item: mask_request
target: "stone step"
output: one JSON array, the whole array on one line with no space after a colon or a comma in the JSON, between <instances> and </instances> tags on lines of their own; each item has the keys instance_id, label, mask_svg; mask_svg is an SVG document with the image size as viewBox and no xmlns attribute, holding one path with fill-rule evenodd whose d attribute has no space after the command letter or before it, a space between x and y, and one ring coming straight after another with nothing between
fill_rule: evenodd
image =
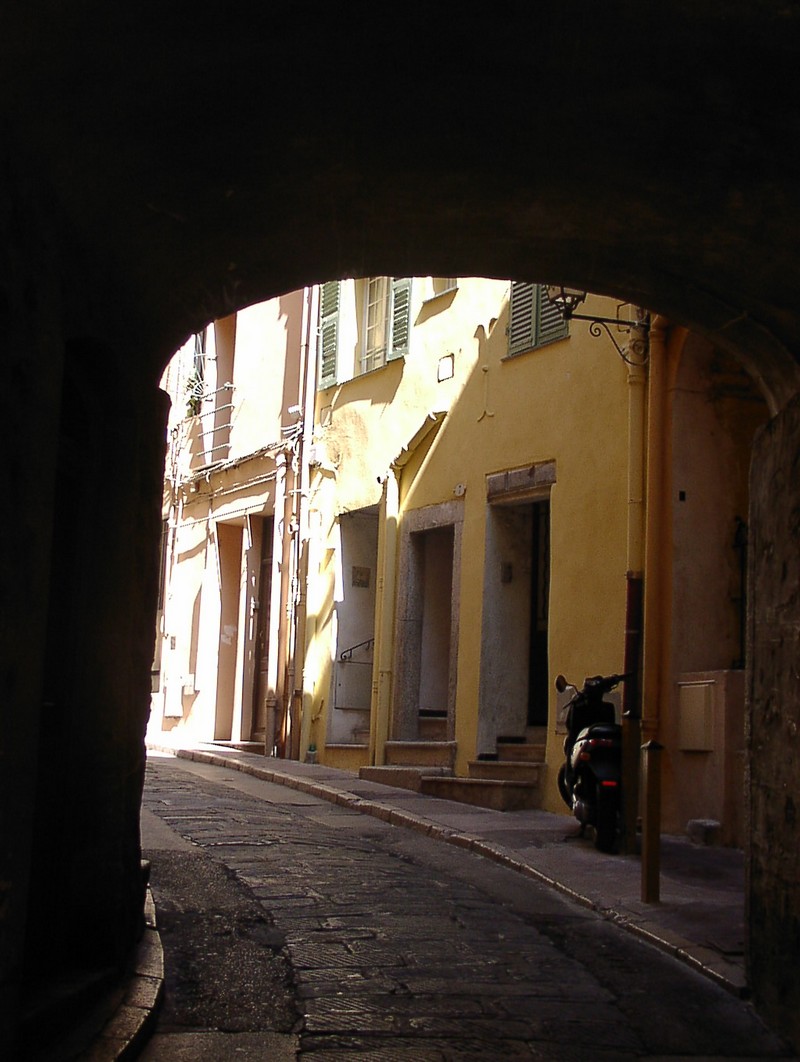
<instances>
[{"instance_id":1,"label":"stone step","mask_svg":"<svg viewBox=\"0 0 800 1062\"><path fill-rule=\"evenodd\" d=\"M545 762L545 743L531 743L524 741L519 742L505 741L498 739L497 744L498 760L507 761L520 761L538 763Z\"/></svg>"},{"instance_id":2,"label":"stone step","mask_svg":"<svg viewBox=\"0 0 800 1062\"><path fill-rule=\"evenodd\" d=\"M420 790L423 794L499 811L509 811L540 807L541 796L538 784L533 783L490 779L443 777L422 777Z\"/></svg>"},{"instance_id":3,"label":"stone step","mask_svg":"<svg viewBox=\"0 0 800 1062\"><path fill-rule=\"evenodd\" d=\"M539 762L520 760L483 760L469 761L469 777L474 778L530 782L537 785L540 781L543 764Z\"/></svg>"},{"instance_id":4,"label":"stone step","mask_svg":"<svg viewBox=\"0 0 800 1062\"><path fill-rule=\"evenodd\" d=\"M418 722L418 730L419 740L424 741L434 741L443 742L447 740L447 718L420 716Z\"/></svg>"},{"instance_id":5,"label":"stone step","mask_svg":"<svg viewBox=\"0 0 800 1062\"><path fill-rule=\"evenodd\" d=\"M265 755L265 747L264 742L252 741L243 741L215 740L211 744L221 747L246 752Z\"/></svg>"},{"instance_id":6,"label":"stone step","mask_svg":"<svg viewBox=\"0 0 800 1062\"><path fill-rule=\"evenodd\" d=\"M413 766L384 765L380 766L360 767L358 778L405 789L420 792L423 778L432 777L448 777L452 772L451 768L432 766L428 767Z\"/></svg>"},{"instance_id":7,"label":"stone step","mask_svg":"<svg viewBox=\"0 0 800 1062\"><path fill-rule=\"evenodd\" d=\"M454 765L457 747L455 742L429 741L388 741L385 746L385 757L388 765L411 766L442 766L450 768Z\"/></svg>"}]
</instances>

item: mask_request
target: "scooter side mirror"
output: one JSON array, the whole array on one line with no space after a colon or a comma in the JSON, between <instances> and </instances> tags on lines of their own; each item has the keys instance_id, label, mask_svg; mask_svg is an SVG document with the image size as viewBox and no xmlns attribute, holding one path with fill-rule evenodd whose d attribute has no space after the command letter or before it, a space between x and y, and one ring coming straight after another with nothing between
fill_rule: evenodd
<instances>
[{"instance_id":1,"label":"scooter side mirror","mask_svg":"<svg viewBox=\"0 0 800 1062\"><path fill-rule=\"evenodd\" d=\"M555 687L558 693L563 693L567 688L568 684L566 678L562 674L558 674L555 680Z\"/></svg>"}]
</instances>

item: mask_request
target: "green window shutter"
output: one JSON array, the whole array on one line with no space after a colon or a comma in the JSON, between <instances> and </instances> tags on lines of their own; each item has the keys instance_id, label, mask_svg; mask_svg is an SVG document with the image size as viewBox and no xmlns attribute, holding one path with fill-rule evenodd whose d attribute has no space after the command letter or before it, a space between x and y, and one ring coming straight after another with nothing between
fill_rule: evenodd
<instances>
[{"instance_id":1,"label":"green window shutter","mask_svg":"<svg viewBox=\"0 0 800 1062\"><path fill-rule=\"evenodd\" d=\"M391 329L387 355L387 360L392 360L406 356L409 349L410 329L411 287L412 282L411 278L392 278L392 297L390 306L391 320Z\"/></svg>"},{"instance_id":2,"label":"green window shutter","mask_svg":"<svg viewBox=\"0 0 800 1062\"><path fill-rule=\"evenodd\" d=\"M340 281L333 281L322 284L320 300L319 363L319 386L323 388L333 385L337 378L338 330L340 295Z\"/></svg>"},{"instance_id":3,"label":"green window shutter","mask_svg":"<svg viewBox=\"0 0 800 1062\"><path fill-rule=\"evenodd\" d=\"M510 300L508 336L508 355L513 356L568 336L568 323L555 305L550 302L544 285L521 282L512 282Z\"/></svg>"},{"instance_id":4,"label":"green window shutter","mask_svg":"<svg viewBox=\"0 0 800 1062\"><path fill-rule=\"evenodd\" d=\"M516 282L511 283L508 335L508 355L512 356L532 348L535 344L535 325L536 285L524 282Z\"/></svg>"},{"instance_id":5,"label":"green window shutter","mask_svg":"<svg viewBox=\"0 0 800 1062\"><path fill-rule=\"evenodd\" d=\"M537 292L536 303L536 326L535 333L536 345L539 346L566 337L568 333L568 323L556 305L549 300L544 285L536 285Z\"/></svg>"}]
</instances>

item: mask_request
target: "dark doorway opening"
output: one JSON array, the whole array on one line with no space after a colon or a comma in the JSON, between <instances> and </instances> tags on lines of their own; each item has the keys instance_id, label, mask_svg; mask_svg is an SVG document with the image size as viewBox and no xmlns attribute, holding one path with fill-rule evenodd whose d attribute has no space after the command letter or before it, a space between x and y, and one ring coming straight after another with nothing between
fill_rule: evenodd
<instances>
[{"instance_id":1,"label":"dark doorway opening","mask_svg":"<svg viewBox=\"0 0 800 1062\"><path fill-rule=\"evenodd\" d=\"M274 518L268 517L263 520L258 588L258 604L255 653L256 661L256 671L253 691L254 697L252 716L253 722L251 736L252 740L262 741L266 740L268 704L271 692L274 708L274 690L269 690L269 661L273 554Z\"/></svg>"},{"instance_id":2,"label":"dark doorway opening","mask_svg":"<svg viewBox=\"0 0 800 1062\"><path fill-rule=\"evenodd\" d=\"M530 609L530 630L527 726L546 726L548 717L549 679L548 656L548 631L550 568L550 503L548 499L532 503L532 539Z\"/></svg>"}]
</instances>

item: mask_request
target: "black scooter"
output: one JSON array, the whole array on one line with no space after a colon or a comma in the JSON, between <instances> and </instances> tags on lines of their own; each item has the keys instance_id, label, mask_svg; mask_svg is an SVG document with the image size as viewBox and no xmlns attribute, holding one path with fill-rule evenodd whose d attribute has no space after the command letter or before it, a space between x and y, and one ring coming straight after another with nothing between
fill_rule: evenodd
<instances>
[{"instance_id":1,"label":"black scooter","mask_svg":"<svg viewBox=\"0 0 800 1062\"><path fill-rule=\"evenodd\" d=\"M581 825L581 837L587 825L594 827L596 848L607 853L614 850L621 806L622 731L616 720L614 705L602 698L628 676L615 674L607 677L599 676L587 678L582 689L577 691L567 706L567 736L564 743L565 762L559 770L558 783L560 794ZM556 689L562 694L568 687L566 679L560 674L556 680Z\"/></svg>"}]
</instances>

